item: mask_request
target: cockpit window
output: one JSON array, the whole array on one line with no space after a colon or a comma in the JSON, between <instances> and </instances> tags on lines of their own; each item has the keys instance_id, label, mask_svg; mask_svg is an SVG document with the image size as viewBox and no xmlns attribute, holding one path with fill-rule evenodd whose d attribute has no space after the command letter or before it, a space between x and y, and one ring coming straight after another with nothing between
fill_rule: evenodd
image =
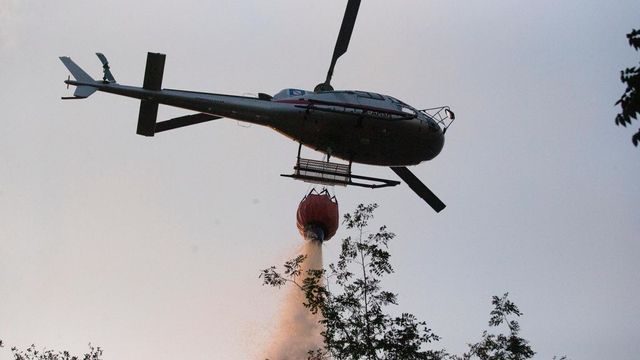
<instances>
[{"instance_id":1,"label":"cockpit window","mask_svg":"<svg viewBox=\"0 0 640 360\"><path fill-rule=\"evenodd\" d=\"M394 103L398 105L401 105L408 106L408 105L401 101L391 96L388 96L389 100L390 100Z\"/></svg>"},{"instance_id":2,"label":"cockpit window","mask_svg":"<svg viewBox=\"0 0 640 360\"><path fill-rule=\"evenodd\" d=\"M305 90L295 89L288 89L289 93L289 95L293 97L294 96L301 96L305 95L306 91Z\"/></svg>"},{"instance_id":3,"label":"cockpit window","mask_svg":"<svg viewBox=\"0 0 640 360\"><path fill-rule=\"evenodd\" d=\"M283 89L275 95L274 94L274 99L282 99L292 97L304 96L307 92L305 90L297 89Z\"/></svg>"},{"instance_id":4,"label":"cockpit window","mask_svg":"<svg viewBox=\"0 0 640 360\"><path fill-rule=\"evenodd\" d=\"M402 112L412 115L416 115L416 111L411 108L410 108L403 106L401 109Z\"/></svg>"},{"instance_id":5,"label":"cockpit window","mask_svg":"<svg viewBox=\"0 0 640 360\"><path fill-rule=\"evenodd\" d=\"M384 100L384 98L382 95L375 93L360 91L355 91L356 95L360 97L373 99L378 100Z\"/></svg>"},{"instance_id":6,"label":"cockpit window","mask_svg":"<svg viewBox=\"0 0 640 360\"><path fill-rule=\"evenodd\" d=\"M413 115L416 115L417 113L415 109L409 105L393 97L389 96L387 98L397 106L399 110L405 113Z\"/></svg>"}]
</instances>

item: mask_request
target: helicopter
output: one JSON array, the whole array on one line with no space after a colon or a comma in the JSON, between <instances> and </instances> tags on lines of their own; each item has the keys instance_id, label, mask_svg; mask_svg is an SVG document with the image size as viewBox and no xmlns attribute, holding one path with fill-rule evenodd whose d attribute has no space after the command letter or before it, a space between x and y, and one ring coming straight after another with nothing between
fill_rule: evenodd
<instances>
[{"instance_id":1,"label":"helicopter","mask_svg":"<svg viewBox=\"0 0 640 360\"><path fill-rule=\"evenodd\" d=\"M224 118L228 118L268 127L299 143L294 173L281 175L299 180L326 185L358 186L372 188L379 188L399 185L399 181L352 174L352 163L389 167L418 195L438 213L445 208L445 204L406 167L436 158L443 148L445 133L456 117L448 106L419 110L391 96L368 91L352 90L336 90L330 85L337 59L346 53L354 27L361 0L348 1L326 79L312 90L288 88L273 95L261 93L256 97L221 94L162 88L162 83L166 54L148 52L142 87L122 85L116 81L105 54L96 53L103 66L103 79L95 80L70 58L65 56L59 58L71 74L63 83L76 87L73 96L62 97L63 100L87 98L97 91L140 99L140 104L136 134L151 137L157 133ZM159 104L186 109L197 113L157 122ZM327 155L325 160L316 160L301 157L302 145ZM331 162L333 156L349 163Z\"/></svg>"}]
</instances>

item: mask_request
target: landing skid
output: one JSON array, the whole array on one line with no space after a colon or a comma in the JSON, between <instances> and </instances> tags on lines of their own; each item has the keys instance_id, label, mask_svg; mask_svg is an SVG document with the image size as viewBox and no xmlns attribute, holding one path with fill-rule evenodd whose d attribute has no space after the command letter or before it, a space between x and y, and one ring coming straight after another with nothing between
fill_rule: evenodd
<instances>
[{"instance_id":1,"label":"landing skid","mask_svg":"<svg viewBox=\"0 0 640 360\"><path fill-rule=\"evenodd\" d=\"M398 181L385 179L366 176L356 175L351 172L351 162L348 164L335 163L328 160L324 161L302 158L300 155L301 146L300 144L296 164L294 167L294 173L289 175L285 174L281 174L281 176L312 183L332 186L334 185L345 186L349 185L354 186L370 188L379 188L395 186L401 183Z\"/></svg>"}]
</instances>

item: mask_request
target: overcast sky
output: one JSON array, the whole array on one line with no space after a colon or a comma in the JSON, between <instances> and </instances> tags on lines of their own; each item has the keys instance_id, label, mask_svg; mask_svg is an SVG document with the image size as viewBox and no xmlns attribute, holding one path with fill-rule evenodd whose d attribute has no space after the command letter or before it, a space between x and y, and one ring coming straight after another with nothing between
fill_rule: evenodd
<instances>
[{"instance_id":1,"label":"overcast sky","mask_svg":"<svg viewBox=\"0 0 640 360\"><path fill-rule=\"evenodd\" d=\"M138 101L100 93L84 101L60 101L73 93L62 84L69 74L57 57L68 55L98 79L102 70L95 51L108 55L114 76L122 84L141 85L147 51L167 53L163 87L236 94L274 93L288 87L311 89L324 79L346 2L281 0L183 1L160 6L158 1L0 0L0 337L10 346L39 345L81 353L89 342L105 348L105 359L256 359L267 344L284 292L260 286L258 271L292 257L301 240L295 228L295 209L311 186L278 176L292 171L298 144L268 129L222 120L145 138L135 135ZM398 235L390 247L396 272L385 285L400 295L398 311L413 312L443 338L437 346L459 354L486 329L491 296L508 292L524 313L521 335L530 340L539 359L565 354L574 359L636 359L640 350L640 242L640 152L629 140L640 124L628 129L614 126L615 102L623 92L619 70L638 64L638 54L628 45L625 34L640 26L639 1L568 0L564 1L400 1L364 0L348 53L339 60L332 83L336 88L366 90L389 94L419 108L450 105L459 117L448 132L445 146L438 158L411 169L449 205L437 215L404 186L380 190L334 188L343 213L360 203L377 202L376 224L386 224ZM324 263L336 261L342 231L324 247ZM394 177L389 169L360 165L353 170L371 176ZM160 119L187 113L177 109L161 108ZM11 357L4 347L0 359Z\"/></svg>"}]
</instances>

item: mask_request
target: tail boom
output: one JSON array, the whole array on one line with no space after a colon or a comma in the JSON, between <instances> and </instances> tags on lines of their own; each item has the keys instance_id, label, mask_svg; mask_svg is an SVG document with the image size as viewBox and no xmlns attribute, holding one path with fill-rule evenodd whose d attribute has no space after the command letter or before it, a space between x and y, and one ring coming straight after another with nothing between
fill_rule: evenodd
<instances>
[{"instance_id":1,"label":"tail boom","mask_svg":"<svg viewBox=\"0 0 640 360\"><path fill-rule=\"evenodd\" d=\"M74 79L70 79L63 81L68 85L77 86L73 97L67 97L62 99L80 99L85 98L97 91L133 98L141 100L136 134L153 137L155 133L226 117L259 125L273 126L275 118L278 118L290 108L285 105L258 98L171 89L161 89L165 59L165 54L148 53L143 87L123 85L108 80L113 78L112 74L105 75L108 79L95 80L68 57L59 58L71 73ZM194 111L198 113L165 121L157 122L157 115L159 104L181 108ZM107 68L106 60L102 54L103 68Z\"/></svg>"}]
</instances>

